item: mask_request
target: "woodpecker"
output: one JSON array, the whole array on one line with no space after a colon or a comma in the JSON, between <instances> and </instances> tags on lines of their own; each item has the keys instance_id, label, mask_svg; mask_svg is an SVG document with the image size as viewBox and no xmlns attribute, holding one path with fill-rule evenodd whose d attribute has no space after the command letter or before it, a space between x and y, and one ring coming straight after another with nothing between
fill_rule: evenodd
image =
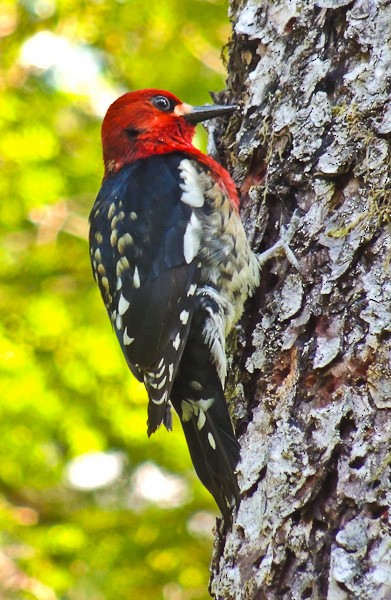
<instances>
[{"instance_id":1,"label":"woodpecker","mask_svg":"<svg viewBox=\"0 0 391 600\"><path fill-rule=\"evenodd\" d=\"M148 436L163 423L168 430L172 429L171 406L178 412L195 469L201 481L214 497L228 527L232 525L232 514L240 500L235 470L239 459L239 447L224 396L224 388L227 369L225 346L226 337L242 314L245 301L259 283L259 260L250 248L239 214L239 198L233 181L224 167L192 145L196 124L205 120L233 113L238 107L215 105L196 107L184 103L166 90L148 89L124 94L110 106L102 124L104 179L90 216L90 249L92 269L117 337L129 367L138 380L143 381L148 394Z\"/></svg>"}]
</instances>

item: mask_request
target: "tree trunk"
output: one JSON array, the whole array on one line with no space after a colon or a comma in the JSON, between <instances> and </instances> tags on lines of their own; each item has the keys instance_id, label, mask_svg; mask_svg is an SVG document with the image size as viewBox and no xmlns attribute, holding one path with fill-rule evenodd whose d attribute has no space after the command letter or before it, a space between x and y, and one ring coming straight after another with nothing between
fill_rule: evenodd
<instances>
[{"instance_id":1,"label":"tree trunk","mask_svg":"<svg viewBox=\"0 0 391 600\"><path fill-rule=\"evenodd\" d=\"M229 164L242 196L242 215L255 252L262 252L278 239L283 224L295 232L290 245L300 264L299 272L284 258L271 261L262 270L262 281L230 343L233 357L227 391L243 449L239 470L242 500L232 532L217 531L212 565L211 594L217 599L380 600L391 599L390 476L391 385L390 368L390 260L391 189L389 135L391 130L390 79L391 33L391 6L389 1L299 0L233 0L232 11L234 32L230 47L228 92L218 98L240 101L242 109L226 131L211 129L212 144L220 159Z\"/></svg>"}]
</instances>

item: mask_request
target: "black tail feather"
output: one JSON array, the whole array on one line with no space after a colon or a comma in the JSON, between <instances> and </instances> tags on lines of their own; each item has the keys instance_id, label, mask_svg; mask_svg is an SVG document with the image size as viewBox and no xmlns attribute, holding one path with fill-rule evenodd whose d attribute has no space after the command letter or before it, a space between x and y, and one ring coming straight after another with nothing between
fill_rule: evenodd
<instances>
[{"instance_id":1,"label":"black tail feather","mask_svg":"<svg viewBox=\"0 0 391 600\"><path fill-rule=\"evenodd\" d=\"M201 430L197 428L198 417L194 416L188 421L182 421L183 427L193 464L199 478L214 498L224 518L225 523L229 529L232 525L232 512L239 504L239 489L235 472L235 468L239 460L239 444L235 437L231 424L223 429L217 425L207 411L205 423ZM224 410L228 412L224 402Z\"/></svg>"},{"instance_id":2,"label":"black tail feather","mask_svg":"<svg viewBox=\"0 0 391 600\"><path fill-rule=\"evenodd\" d=\"M171 401L181 420L193 464L199 478L213 496L223 516L227 527L231 528L233 511L239 504L239 490L235 470L239 460L240 449L229 414L220 378L208 348L201 338L201 333L198 328L189 337L171 393Z\"/></svg>"}]
</instances>

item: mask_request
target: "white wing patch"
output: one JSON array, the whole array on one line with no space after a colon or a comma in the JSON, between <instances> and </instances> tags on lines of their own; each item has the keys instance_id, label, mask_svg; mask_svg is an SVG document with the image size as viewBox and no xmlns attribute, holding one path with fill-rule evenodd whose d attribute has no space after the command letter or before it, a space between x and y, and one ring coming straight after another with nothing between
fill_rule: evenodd
<instances>
[{"instance_id":1,"label":"white wing patch","mask_svg":"<svg viewBox=\"0 0 391 600\"><path fill-rule=\"evenodd\" d=\"M169 366L169 380L172 381L173 377L174 364L172 363L170 363Z\"/></svg>"},{"instance_id":2,"label":"white wing patch","mask_svg":"<svg viewBox=\"0 0 391 600\"><path fill-rule=\"evenodd\" d=\"M178 332L173 342L173 346L175 350L178 350L179 347L181 342L180 334Z\"/></svg>"},{"instance_id":3,"label":"white wing patch","mask_svg":"<svg viewBox=\"0 0 391 600\"><path fill-rule=\"evenodd\" d=\"M167 378L167 376L165 376L160 382L154 381L150 381L149 384L152 387L157 390L159 390L163 388L166 382Z\"/></svg>"},{"instance_id":4,"label":"white wing patch","mask_svg":"<svg viewBox=\"0 0 391 600\"><path fill-rule=\"evenodd\" d=\"M204 192L200 184L200 177L196 170L188 159L184 159L179 163L180 175L184 182L179 185L183 191L181 198L182 202L192 207L199 208L203 206L204 202Z\"/></svg>"},{"instance_id":5,"label":"white wing patch","mask_svg":"<svg viewBox=\"0 0 391 600\"><path fill-rule=\"evenodd\" d=\"M184 324L182 325L186 325L188 321L189 315L189 311L185 310L183 310L180 314L179 316L181 321Z\"/></svg>"},{"instance_id":6,"label":"white wing patch","mask_svg":"<svg viewBox=\"0 0 391 600\"><path fill-rule=\"evenodd\" d=\"M194 284L191 284L188 291L187 296L189 297L194 295L197 288L198 287Z\"/></svg>"},{"instance_id":7,"label":"white wing patch","mask_svg":"<svg viewBox=\"0 0 391 600\"><path fill-rule=\"evenodd\" d=\"M117 243L118 250L121 255L123 255L127 246L131 246L134 242L132 236L128 233L123 234L118 240L118 245Z\"/></svg>"},{"instance_id":8,"label":"white wing patch","mask_svg":"<svg viewBox=\"0 0 391 600\"><path fill-rule=\"evenodd\" d=\"M125 298L122 293L120 296L120 298L118 304L118 312L121 316L126 312L130 305L130 304Z\"/></svg>"},{"instance_id":9,"label":"white wing patch","mask_svg":"<svg viewBox=\"0 0 391 600\"><path fill-rule=\"evenodd\" d=\"M213 433L208 432L208 439L210 446L214 449L216 449L216 443L214 438L212 434Z\"/></svg>"},{"instance_id":10,"label":"white wing patch","mask_svg":"<svg viewBox=\"0 0 391 600\"><path fill-rule=\"evenodd\" d=\"M133 342L135 338L131 338L128 334L127 329L126 327L123 334L123 344L125 345L129 345Z\"/></svg>"},{"instance_id":11,"label":"white wing patch","mask_svg":"<svg viewBox=\"0 0 391 600\"><path fill-rule=\"evenodd\" d=\"M140 278L138 268L139 267L135 266L134 271L133 280L133 284L136 289L140 287Z\"/></svg>"},{"instance_id":12,"label":"white wing patch","mask_svg":"<svg viewBox=\"0 0 391 600\"><path fill-rule=\"evenodd\" d=\"M190 220L186 228L184 236L184 255L186 263L190 264L197 254L200 248L201 224L194 212L192 212Z\"/></svg>"}]
</instances>

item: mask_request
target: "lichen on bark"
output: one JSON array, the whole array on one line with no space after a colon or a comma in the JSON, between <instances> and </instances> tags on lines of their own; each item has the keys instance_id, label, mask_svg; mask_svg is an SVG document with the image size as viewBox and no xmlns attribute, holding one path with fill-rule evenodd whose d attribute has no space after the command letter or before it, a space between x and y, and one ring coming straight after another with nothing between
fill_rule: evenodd
<instances>
[{"instance_id":1,"label":"lichen on bark","mask_svg":"<svg viewBox=\"0 0 391 600\"><path fill-rule=\"evenodd\" d=\"M232 533L218 529L212 566L211 595L223 599L384 600L391 597L390 477L391 389L390 358L391 317L390 250L391 195L390 143L391 5L385 0L332 1L234 0L231 6L233 33L230 45L228 87L222 96L241 103L241 110L225 132L214 125L211 131L216 152L229 164L242 198L242 217L255 251L260 252L277 240L282 223L288 226L294 213L298 224L291 247L300 263L299 273L286 260L276 260L263 268L261 285L249 304L231 345L235 350L226 394L231 401L243 450L239 471L242 500Z\"/></svg>"}]
</instances>

